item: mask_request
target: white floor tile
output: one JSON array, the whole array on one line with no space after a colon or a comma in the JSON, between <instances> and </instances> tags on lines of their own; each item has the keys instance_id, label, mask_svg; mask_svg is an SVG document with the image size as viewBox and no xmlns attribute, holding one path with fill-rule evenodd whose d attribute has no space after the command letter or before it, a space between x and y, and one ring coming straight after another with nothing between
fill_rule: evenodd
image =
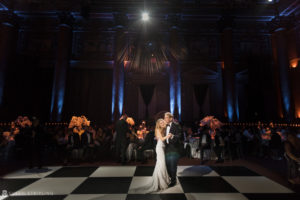
<instances>
[{"instance_id":1,"label":"white floor tile","mask_svg":"<svg viewBox=\"0 0 300 200\"><path fill-rule=\"evenodd\" d=\"M133 177L129 190L128 194L143 194L143 191L139 189L145 186L149 185L149 184L152 180L151 181L152 177L146 176L148 177ZM153 192L153 194L157 194L162 193L164 194L169 193L183 193L183 190L178 180L177 181L178 184L175 186L162 191L157 192Z\"/></svg>"},{"instance_id":2,"label":"white floor tile","mask_svg":"<svg viewBox=\"0 0 300 200\"><path fill-rule=\"evenodd\" d=\"M79 186L86 178L43 178L31 184L16 192L12 194L12 196L29 195L60 195L69 194Z\"/></svg>"},{"instance_id":3,"label":"white floor tile","mask_svg":"<svg viewBox=\"0 0 300 200\"><path fill-rule=\"evenodd\" d=\"M293 191L265 177L261 176L244 177L238 176L240 177L224 176L226 177L221 177L223 178L240 192L243 193L293 193Z\"/></svg>"},{"instance_id":4,"label":"white floor tile","mask_svg":"<svg viewBox=\"0 0 300 200\"><path fill-rule=\"evenodd\" d=\"M127 194L79 194L77 195L69 195L63 200L126 200Z\"/></svg>"},{"instance_id":5,"label":"white floor tile","mask_svg":"<svg viewBox=\"0 0 300 200\"><path fill-rule=\"evenodd\" d=\"M43 178L47 176L52 173L61 168L62 167L56 166L52 167L43 167L45 168L38 170L40 169L22 169L5 175L0 178L3 178L9 179L34 178Z\"/></svg>"},{"instance_id":6,"label":"white floor tile","mask_svg":"<svg viewBox=\"0 0 300 200\"><path fill-rule=\"evenodd\" d=\"M210 176L219 176L219 174L217 173L209 167L207 166L178 166L177 171L177 176Z\"/></svg>"},{"instance_id":7,"label":"white floor tile","mask_svg":"<svg viewBox=\"0 0 300 200\"><path fill-rule=\"evenodd\" d=\"M135 166L102 166L104 167L99 167L94 173L89 176L91 177L130 177L134 176L134 175L136 168Z\"/></svg>"},{"instance_id":8,"label":"white floor tile","mask_svg":"<svg viewBox=\"0 0 300 200\"><path fill-rule=\"evenodd\" d=\"M239 193L187 193L185 194L187 199L188 200L222 200L247 200L247 198L246 197Z\"/></svg>"}]
</instances>

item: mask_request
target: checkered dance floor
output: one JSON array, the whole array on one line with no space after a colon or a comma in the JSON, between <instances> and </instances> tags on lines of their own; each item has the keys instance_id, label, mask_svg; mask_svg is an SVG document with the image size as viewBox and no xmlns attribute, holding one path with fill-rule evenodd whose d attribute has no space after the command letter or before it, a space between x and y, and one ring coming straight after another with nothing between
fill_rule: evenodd
<instances>
[{"instance_id":1,"label":"checkered dance floor","mask_svg":"<svg viewBox=\"0 0 300 200\"><path fill-rule=\"evenodd\" d=\"M178 166L178 184L174 187L168 189L160 193L152 194L132 194L130 190L144 184L152 175L154 167L144 166L101 166L99 167L49 167L48 170L38 171L30 171L20 170L4 176L0 178L0 199L15 200L23 199L28 200L99 200L196 200L200 199L207 200L262 200L266 199L273 200L281 200L300 199L298 195L291 190L275 182L244 167L232 166L213 167L203 166Z\"/></svg>"}]
</instances>

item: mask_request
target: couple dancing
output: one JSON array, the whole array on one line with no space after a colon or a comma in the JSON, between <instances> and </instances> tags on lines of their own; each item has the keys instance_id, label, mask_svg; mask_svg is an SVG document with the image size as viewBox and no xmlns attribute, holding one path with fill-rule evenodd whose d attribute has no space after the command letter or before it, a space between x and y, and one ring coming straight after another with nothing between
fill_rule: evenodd
<instances>
[{"instance_id":1,"label":"couple dancing","mask_svg":"<svg viewBox=\"0 0 300 200\"><path fill-rule=\"evenodd\" d=\"M176 185L177 179L177 164L180 156L179 154L179 150L181 133L181 129L179 124L173 122L173 115L168 112L164 114L164 119L158 119L156 123L155 131L155 135L157 140L156 151L157 159L154 171L150 181L143 186L138 188L133 188L134 193L148 193L160 191L167 189L168 187L172 187Z\"/></svg>"}]
</instances>

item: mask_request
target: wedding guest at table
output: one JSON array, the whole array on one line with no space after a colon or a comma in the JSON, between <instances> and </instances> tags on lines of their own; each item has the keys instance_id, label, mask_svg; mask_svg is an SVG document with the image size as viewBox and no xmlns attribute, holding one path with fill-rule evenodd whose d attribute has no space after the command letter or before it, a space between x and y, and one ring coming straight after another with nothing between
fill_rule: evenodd
<instances>
[{"instance_id":1,"label":"wedding guest at table","mask_svg":"<svg viewBox=\"0 0 300 200\"><path fill-rule=\"evenodd\" d=\"M32 124L32 130L33 144L30 159L30 165L32 166L34 165L34 161L36 161L38 168L41 169L43 161L42 160L43 156L43 152L45 145L45 135L44 128L41 124L39 119L35 117L33 117Z\"/></svg>"},{"instance_id":2,"label":"wedding guest at table","mask_svg":"<svg viewBox=\"0 0 300 200\"><path fill-rule=\"evenodd\" d=\"M84 135L83 133L82 138L83 142L82 140L84 150L83 154L84 158L84 160L91 162L94 161L95 157L95 145L94 141L95 135L95 131L92 126L88 126L90 127L86 127L85 130Z\"/></svg>"},{"instance_id":3,"label":"wedding guest at table","mask_svg":"<svg viewBox=\"0 0 300 200\"><path fill-rule=\"evenodd\" d=\"M123 114L116 124L116 142L115 140L116 147L116 153L117 161L122 163L122 165L125 165L126 163L126 152L127 144L127 140L126 136L128 131L129 133L128 123L126 122L127 116L126 114Z\"/></svg>"},{"instance_id":4,"label":"wedding guest at table","mask_svg":"<svg viewBox=\"0 0 300 200\"><path fill-rule=\"evenodd\" d=\"M209 131L210 130L208 126L201 126L201 128L199 140L199 147L197 151L201 150L200 151L201 157L200 156L201 161L201 165L203 165L205 161L204 160L204 151L207 150L211 149L211 137Z\"/></svg>"},{"instance_id":5,"label":"wedding guest at table","mask_svg":"<svg viewBox=\"0 0 300 200\"><path fill-rule=\"evenodd\" d=\"M149 150L149 149L154 150L154 138L155 136L153 128L146 136L144 140L143 144L137 147L137 159L139 162L140 160L142 164L146 163L146 160L144 155L144 151Z\"/></svg>"},{"instance_id":6,"label":"wedding guest at table","mask_svg":"<svg viewBox=\"0 0 300 200\"><path fill-rule=\"evenodd\" d=\"M59 161L63 163L63 165L67 165L68 159L68 151L67 147L68 143L68 132L64 133L64 131L62 130L60 130L57 135L56 138L57 148L57 157Z\"/></svg>"},{"instance_id":7,"label":"wedding guest at table","mask_svg":"<svg viewBox=\"0 0 300 200\"><path fill-rule=\"evenodd\" d=\"M284 145L286 156L288 163L288 180L293 184L300 184L300 174L299 170L300 166L300 139L298 138L293 130L291 130L289 134L288 132L287 139Z\"/></svg>"}]
</instances>

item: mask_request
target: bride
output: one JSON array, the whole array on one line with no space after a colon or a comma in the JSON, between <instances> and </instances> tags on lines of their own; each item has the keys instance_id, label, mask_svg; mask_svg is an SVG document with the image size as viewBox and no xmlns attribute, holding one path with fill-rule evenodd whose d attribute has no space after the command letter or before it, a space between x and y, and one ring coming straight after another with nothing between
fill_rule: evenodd
<instances>
[{"instance_id":1,"label":"bride","mask_svg":"<svg viewBox=\"0 0 300 200\"><path fill-rule=\"evenodd\" d=\"M164 150L165 146L164 141L172 137L172 133L165 137L166 122L162 119L158 119L156 123L155 134L157 140L156 151L157 159L154 171L150 181L144 186L137 188L133 188L134 193L148 193L155 192L167 189L170 182L170 179L167 171L165 159L165 154Z\"/></svg>"}]
</instances>

